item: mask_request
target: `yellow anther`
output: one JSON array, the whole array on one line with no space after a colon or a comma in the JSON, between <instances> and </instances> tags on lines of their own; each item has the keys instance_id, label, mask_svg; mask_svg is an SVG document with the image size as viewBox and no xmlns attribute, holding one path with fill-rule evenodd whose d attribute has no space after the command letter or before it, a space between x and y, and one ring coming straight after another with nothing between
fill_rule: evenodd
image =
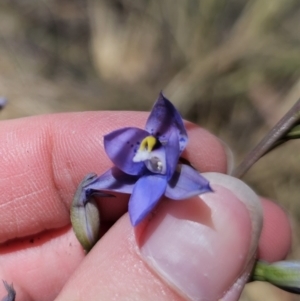
<instances>
[{"instance_id":1,"label":"yellow anther","mask_svg":"<svg viewBox=\"0 0 300 301\"><path fill-rule=\"evenodd\" d=\"M139 148L139 150L143 151L146 150L149 152L151 152L153 149L157 141L157 139L155 137L151 136L147 136L147 137L143 139Z\"/></svg>"}]
</instances>

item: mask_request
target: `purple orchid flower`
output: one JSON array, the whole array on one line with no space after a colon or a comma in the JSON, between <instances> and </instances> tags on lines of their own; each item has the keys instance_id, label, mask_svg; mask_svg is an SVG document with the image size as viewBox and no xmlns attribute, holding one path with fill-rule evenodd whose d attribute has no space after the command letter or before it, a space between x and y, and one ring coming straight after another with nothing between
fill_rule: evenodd
<instances>
[{"instance_id":1,"label":"purple orchid flower","mask_svg":"<svg viewBox=\"0 0 300 301\"><path fill-rule=\"evenodd\" d=\"M118 192L131 194L128 209L132 225L136 226L152 211L163 195L174 200L182 200L193 196L212 191L207 180L199 174L200 173L188 165L179 163L179 159L182 152L185 148L188 141L187 133L182 119L179 113L170 101L165 98L161 92L158 99L154 105L150 115L146 123L145 130L132 127L123 128L112 132L104 136L104 145L106 153L115 166L100 176L93 174L88 175L81 185L75 196L73 203L83 207L95 193L112 192Z\"/></svg>"}]
</instances>

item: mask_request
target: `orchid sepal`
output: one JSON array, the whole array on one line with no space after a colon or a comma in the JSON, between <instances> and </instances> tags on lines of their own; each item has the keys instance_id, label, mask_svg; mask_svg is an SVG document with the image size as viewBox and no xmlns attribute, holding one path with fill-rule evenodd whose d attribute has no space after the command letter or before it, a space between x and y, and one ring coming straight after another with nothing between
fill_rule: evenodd
<instances>
[{"instance_id":1,"label":"orchid sepal","mask_svg":"<svg viewBox=\"0 0 300 301\"><path fill-rule=\"evenodd\" d=\"M128 209L131 222L133 226L137 226L153 209L156 205L164 193L166 189L167 182L166 180L166 176L162 175L157 175L149 174L144 176L139 179L134 187L134 189L129 201Z\"/></svg>"},{"instance_id":2,"label":"orchid sepal","mask_svg":"<svg viewBox=\"0 0 300 301\"><path fill-rule=\"evenodd\" d=\"M188 138L186 130L181 116L177 110L171 102L164 96L162 92L160 92L159 96L156 102L153 107L149 117L146 123L145 129L152 135L157 136L162 144L168 140L170 132L168 131L172 128L178 130L180 153L184 150L188 142Z\"/></svg>"},{"instance_id":3,"label":"orchid sepal","mask_svg":"<svg viewBox=\"0 0 300 301\"><path fill-rule=\"evenodd\" d=\"M168 183L165 194L165 196L171 199L176 200L182 200L198 195L209 192L213 192L212 188L211 188L208 180L204 177L196 170L190 166L185 164L178 164L173 176Z\"/></svg>"},{"instance_id":4,"label":"orchid sepal","mask_svg":"<svg viewBox=\"0 0 300 301\"><path fill-rule=\"evenodd\" d=\"M138 176L134 176L126 174L121 170L116 167L112 167L112 168L108 170L103 174L97 177L97 176L93 177L89 182L84 185L84 189L85 195L89 195L92 192L94 195L97 191L101 193L106 191L119 192L117 193L131 194L133 190L135 184L139 178Z\"/></svg>"},{"instance_id":5,"label":"orchid sepal","mask_svg":"<svg viewBox=\"0 0 300 301\"><path fill-rule=\"evenodd\" d=\"M104 147L107 154L110 159L115 165L115 166L121 170L125 173L131 175L140 175L145 168L143 162L134 162L133 159L143 139L150 135L147 131L137 128L132 127L122 128L123 129L116 130L104 136Z\"/></svg>"}]
</instances>

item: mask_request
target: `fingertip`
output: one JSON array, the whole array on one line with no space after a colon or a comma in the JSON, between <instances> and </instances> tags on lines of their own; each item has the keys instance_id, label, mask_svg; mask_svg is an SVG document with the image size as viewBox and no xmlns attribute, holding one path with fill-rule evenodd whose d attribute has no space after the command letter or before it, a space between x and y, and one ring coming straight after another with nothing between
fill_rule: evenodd
<instances>
[{"instance_id":1,"label":"fingertip","mask_svg":"<svg viewBox=\"0 0 300 301\"><path fill-rule=\"evenodd\" d=\"M262 198L262 202L264 218L264 222L262 231L261 236L259 242L258 254L258 258L271 262L278 261L284 259L287 255L290 249L292 240L291 227L288 216L283 209L273 202L267 199Z\"/></svg>"},{"instance_id":2,"label":"fingertip","mask_svg":"<svg viewBox=\"0 0 300 301\"><path fill-rule=\"evenodd\" d=\"M189 160L193 166L194 166L201 172L213 172L227 173L228 168L227 167L227 153L226 148L222 142L214 135L205 129L202 128L195 124L186 121L186 126L188 133L189 138L189 142L186 150L184 151L183 156Z\"/></svg>"}]
</instances>

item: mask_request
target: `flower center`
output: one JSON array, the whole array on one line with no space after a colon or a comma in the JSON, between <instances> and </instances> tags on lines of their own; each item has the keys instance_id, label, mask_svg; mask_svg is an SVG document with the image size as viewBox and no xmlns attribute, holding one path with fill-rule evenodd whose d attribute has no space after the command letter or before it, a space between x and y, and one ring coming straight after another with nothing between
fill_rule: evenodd
<instances>
[{"instance_id":1,"label":"flower center","mask_svg":"<svg viewBox=\"0 0 300 301\"><path fill-rule=\"evenodd\" d=\"M147 137L143 139L139 148L139 150L148 150L146 151L151 152L156 144L157 143L157 139L153 136L147 136Z\"/></svg>"},{"instance_id":2,"label":"flower center","mask_svg":"<svg viewBox=\"0 0 300 301\"><path fill-rule=\"evenodd\" d=\"M163 165L161 161L158 157L155 156L151 158L148 163L150 164L150 168L153 170L158 171L156 172L161 173L163 169ZM146 165L149 169L148 164L146 164Z\"/></svg>"},{"instance_id":3,"label":"flower center","mask_svg":"<svg viewBox=\"0 0 300 301\"><path fill-rule=\"evenodd\" d=\"M148 169L149 170L154 173L165 174L166 172L166 168L165 151L163 147L159 147L155 149L155 146L157 146L158 142L156 138L152 136L147 136L147 137L143 139L137 152L133 158L133 162L140 162L144 161L145 164Z\"/></svg>"}]
</instances>

